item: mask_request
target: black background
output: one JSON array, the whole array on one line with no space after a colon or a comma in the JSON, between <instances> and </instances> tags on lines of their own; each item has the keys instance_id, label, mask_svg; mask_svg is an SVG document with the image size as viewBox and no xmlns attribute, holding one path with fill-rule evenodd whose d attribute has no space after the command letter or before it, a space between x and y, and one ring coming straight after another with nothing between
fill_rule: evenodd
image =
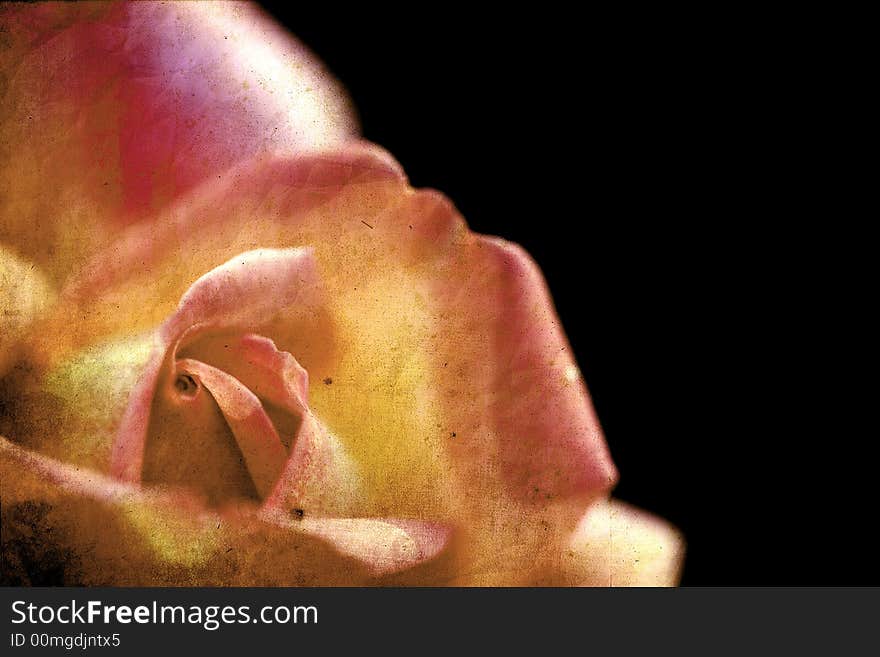
<instances>
[{"instance_id":1,"label":"black background","mask_svg":"<svg viewBox=\"0 0 880 657\"><path fill-rule=\"evenodd\" d=\"M829 202L828 178L812 173L825 128L815 117L823 95L811 85L822 74L822 57L788 38L798 26L761 15L698 15L629 9L588 13L452 11L379 13L338 8L317 15L266 2L267 9L320 56L351 93L366 138L387 148L403 165L414 186L440 189L455 202L473 229L522 243L542 268L588 384L622 478L615 495L665 517L681 528L689 543L683 585L880 584L872 546L873 474L864 446L870 438L851 412L864 395L839 364L848 360L845 332L829 330L843 320L846 301L835 276L841 243L833 229L842 208Z\"/></svg>"}]
</instances>

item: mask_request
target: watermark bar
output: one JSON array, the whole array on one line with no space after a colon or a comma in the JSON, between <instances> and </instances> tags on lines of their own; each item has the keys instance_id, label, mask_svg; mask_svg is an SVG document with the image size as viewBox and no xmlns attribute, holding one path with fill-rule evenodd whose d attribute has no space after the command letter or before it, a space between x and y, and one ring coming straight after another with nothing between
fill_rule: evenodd
<instances>
[{"instance_id":1,"label":"watermark bar","mask_svg":"<svg viewBox=\"0 0 880 657\"><path fill-rule=\"evenodd\" d=\"M880 599L880 589L737 588L649 589L454 589L100 588L1 588L4 655L51 651L96 651L130 655L211 651L215 654L237 654L278 648L288 651L379 648L394 653L420 654L423 649L469 651L477 641L496 650L511 648L521 651L575 650L577 654L630 654L672 649L678 654L715 654L720 650L789 654L801 647L849 655L874 642L870 627Z\"/></svg>"}]
</instances>

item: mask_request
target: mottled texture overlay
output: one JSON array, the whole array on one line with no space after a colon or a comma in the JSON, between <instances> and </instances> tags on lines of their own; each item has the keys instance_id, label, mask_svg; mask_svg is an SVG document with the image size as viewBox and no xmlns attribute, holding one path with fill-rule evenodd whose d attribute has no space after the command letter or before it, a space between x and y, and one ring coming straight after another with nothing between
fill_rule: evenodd
<instances>
[{"instance_id":1,"label":"mottled texture overlay","mask_svg":"<svg viewBox=\"0 0 880 657\"><path fill-rule=\"evenodd\" d=\"M679 579L683 539L667 523L608 497L618 477L587 392L538 267L518 246L471 232L449 199L434 191L413 189L392 155L360 139L349 99L314 56L250 5L219 3L38 3L0 6L0 485L2 512L2 583L21 585L672 585Z\"/></svg>"}]
</instances>

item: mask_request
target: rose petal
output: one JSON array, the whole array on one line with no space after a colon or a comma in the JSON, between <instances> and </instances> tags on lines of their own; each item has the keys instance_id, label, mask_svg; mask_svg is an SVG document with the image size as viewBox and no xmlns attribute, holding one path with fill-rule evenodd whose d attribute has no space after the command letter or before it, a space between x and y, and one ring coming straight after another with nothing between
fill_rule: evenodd
<instances>
[{"instance_id":1,"label":"rose petal","mask_svg":"<svg viewBox=\"0 0 880 657\"><path fill-rule=\"evenodd\" d=\"M193 374L205 386L219 407L230 428L245 459L248 471L261 498L265 498L277 484L287 458L287 453L273 424L256 395L235 378L220 370L195 360L183 359L177 362L177 372ZM210 459L211 454L203 454L201 458Z\"/></svg>"},{"instance_id":2,"label":"rose petal","mask_svg":"<svg viewBox=\"0 0 880 657\"><path fill-rule=\"evenodd\" d=\"M2 584L49 584L122 586L167 585L216 586L220 585L285 586L368 585L378 583L377 578L423 566L438 558L451 536L447 528L405 520L348 520L311 518L307 522L271 514L257 514L254 509L220 512L208 510L186 492L160 493L133 486L86 469L79 469L27 451L0 437L0 495L3 499ZM57 579L45 581L47 572Z\"/></svg>"},{"instance_id":3,"label":"rose petal","mask_svg":"<svg viewBox=\"0 0 880 657\"><path fill-rule=\"evenodd\" d=\"M49 371L41 371L27 355L0 383L0 433L12 437L22 445L68 463L97 470L103 473L108 473L114 434L134 389L140 385L153 348L153 336L149 334L132 334L116 340L100 342L62 362Z\"/></svg>"},{"instance_id":4,"label":"rose petal","mask_svg":"<svg viewBox=\"0 0 880 657\"><path fill-rule=\"evenodd\" d=\"M315 521L305 518L301 523L303 530L312 535L321 537L335 545L341 553L369 564L369 571L375 576L399 571L416 563L432 559L446 546L451 533L448 527L435 523L421 523L414 521L397 524L392 521L372 519L322 519ZM402 524L407 526L408 531L403 528Z\"/></svg>"},{"instance_id":5,"label":"rose petal","mask_svg":"<svg viewBox=\"0 0 880 657\"><path fill-rule=\"evenodd\" d=\"M176 366L169 377L162 376L150 411L149 430L144 446L143 466L136 480L150 487L185 487L206 498L208 505L217 506L233 504L245 501L258 502L260 498L255 481L249 472L246 460L236 435L218 404L198 377L187 374L175 374Z\"/></svg>"},{"instance_id":6,"label":"rose petal","mask_svg":"<svg viewBox=\"0 0 880 657\"><path fill-rule=\"evenodd\" d=\"M173 345L192 328L216 329L243 326L258 326L268 321L282 309L296 303L303 289L313 288L317 283L313 257L309 249L260 249L241 254L200 277L181 298L177 311L162 327L162 337L166 344ZM188 340L194 339L197 334L188 334Z\"/></svg>"},{"instance_id":7,"label":"rose petal","mask_svg":"<svg viewBox=\"0 0 880 657\"><path fill-rule=\"evenodd\" d=\"M246 387L259 397L281 407L287 408L294 412L300 413L307 409L309 382L308 373L290 353L279 351L272 340L255 334L233 335L224 335L216 339L223 347L217 348L206 354L195 345L190 352L240 380ZM184 355L188 352L184 350L180 355Z\"/></svg>"},{"instance_id":8,"label":"rose petal","mask_svg":"<svg viewBox=\"0 0 880 657\"><path fill-rule=\"evenodd\" d=\"M143 468L144 449L148 433L150 415L165 360L165 346L157 338L151 355L139 380L132 390L112 445L109 470L111 475L126 482L140 482Z\"/></svg>"},{"instance_id":9,"label":"rose petal","mask_svg":"<svg viewBox=\"0 0 880 657\"><path fill-rule=\"evenodd\" d=\"M215 179L235 163L261 153L300 153L345 140L357 133L356 119L344 92L310 52L253 5L238 2L124 3L5 3L0 10L0 30L5 36L0 55L0 72L6 84L0 99L0 140L4 145L4 157L0 159L0 240L15 246L58 280L124 225L153 218L154 212L206 180Z\"/></svg>"},{"instance_id":10,"label":"rose petal","mask_svg":"<svg viewBox=\"0 0 880 657\"><path fill-rule=\"evenodd\" d=\"M652 515L616 500L597 503L585 514L571 540L570 549L563 552L559 570L549 581L554 585L621 586L674 586L678 583L684 554L684 542L679 532L668 523Z\"/></svg>"},{"instance_id":11,"label":"rose petal","mask_svg":"<svg viewBox=\"0 0 880 657\"><path fill-rule=\"evenodd\" d=\"M504 439L494 457L511 490L520 498L541 503L549 499L607 492L618 480L595 412L537 265L520 247L497 238L478 237L472 246L468 280L457 278L436 284L445 296L445 314L468 318L468 325L483 324L468 341L478 349L470 353L458 338L455 342L440 340L441 345L455 344L455 349L445 353L457 368L484 363L492 368L490 380L485 382L487 408L475 408L473 404L455 405L460 422L467 423L464 413L478 422L481 414L489 416L488 430ZM491 344L492 357L480 356ZM457 330L449 335L461 338Z\"/></svg>"},{"instance_id":12,"label":"rose petal","mask_svg":"<svg viewBox=\"0 0 880 657\"><path fill-rule=\"evenodd\" d=\"M289 458L272 492L263 503L266 508L307 510L311 513L328 516L350 515L365 511L366 502L358 467L349 456L347 450L308 409L304 415Z\"/></svg>"}]
</instances>

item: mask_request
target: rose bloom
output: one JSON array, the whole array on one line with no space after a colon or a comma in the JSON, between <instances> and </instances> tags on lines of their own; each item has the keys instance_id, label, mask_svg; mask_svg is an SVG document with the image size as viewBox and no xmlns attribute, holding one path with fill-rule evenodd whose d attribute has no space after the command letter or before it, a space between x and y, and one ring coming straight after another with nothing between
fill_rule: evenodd
<instances>
[{"instance_id":1,"label":"rose bloom","mask_svg":"<svg viewBox=\"0 0 880 657\"><path fill-rule=\"evenodd\" d=\"M664 522L608 497L618 477L583 382L537 266L519 247L470 232L450 201L435 191L413 190L391 155L357 138L357 125L343 91L304 48L248 4L75 4L3 5L2 193L0 197L0 288L3 309L0 348L0 469L4 584L116 585L668 585L677 583L683 549L680 535Z\"/></svg>"}]
</instances>

